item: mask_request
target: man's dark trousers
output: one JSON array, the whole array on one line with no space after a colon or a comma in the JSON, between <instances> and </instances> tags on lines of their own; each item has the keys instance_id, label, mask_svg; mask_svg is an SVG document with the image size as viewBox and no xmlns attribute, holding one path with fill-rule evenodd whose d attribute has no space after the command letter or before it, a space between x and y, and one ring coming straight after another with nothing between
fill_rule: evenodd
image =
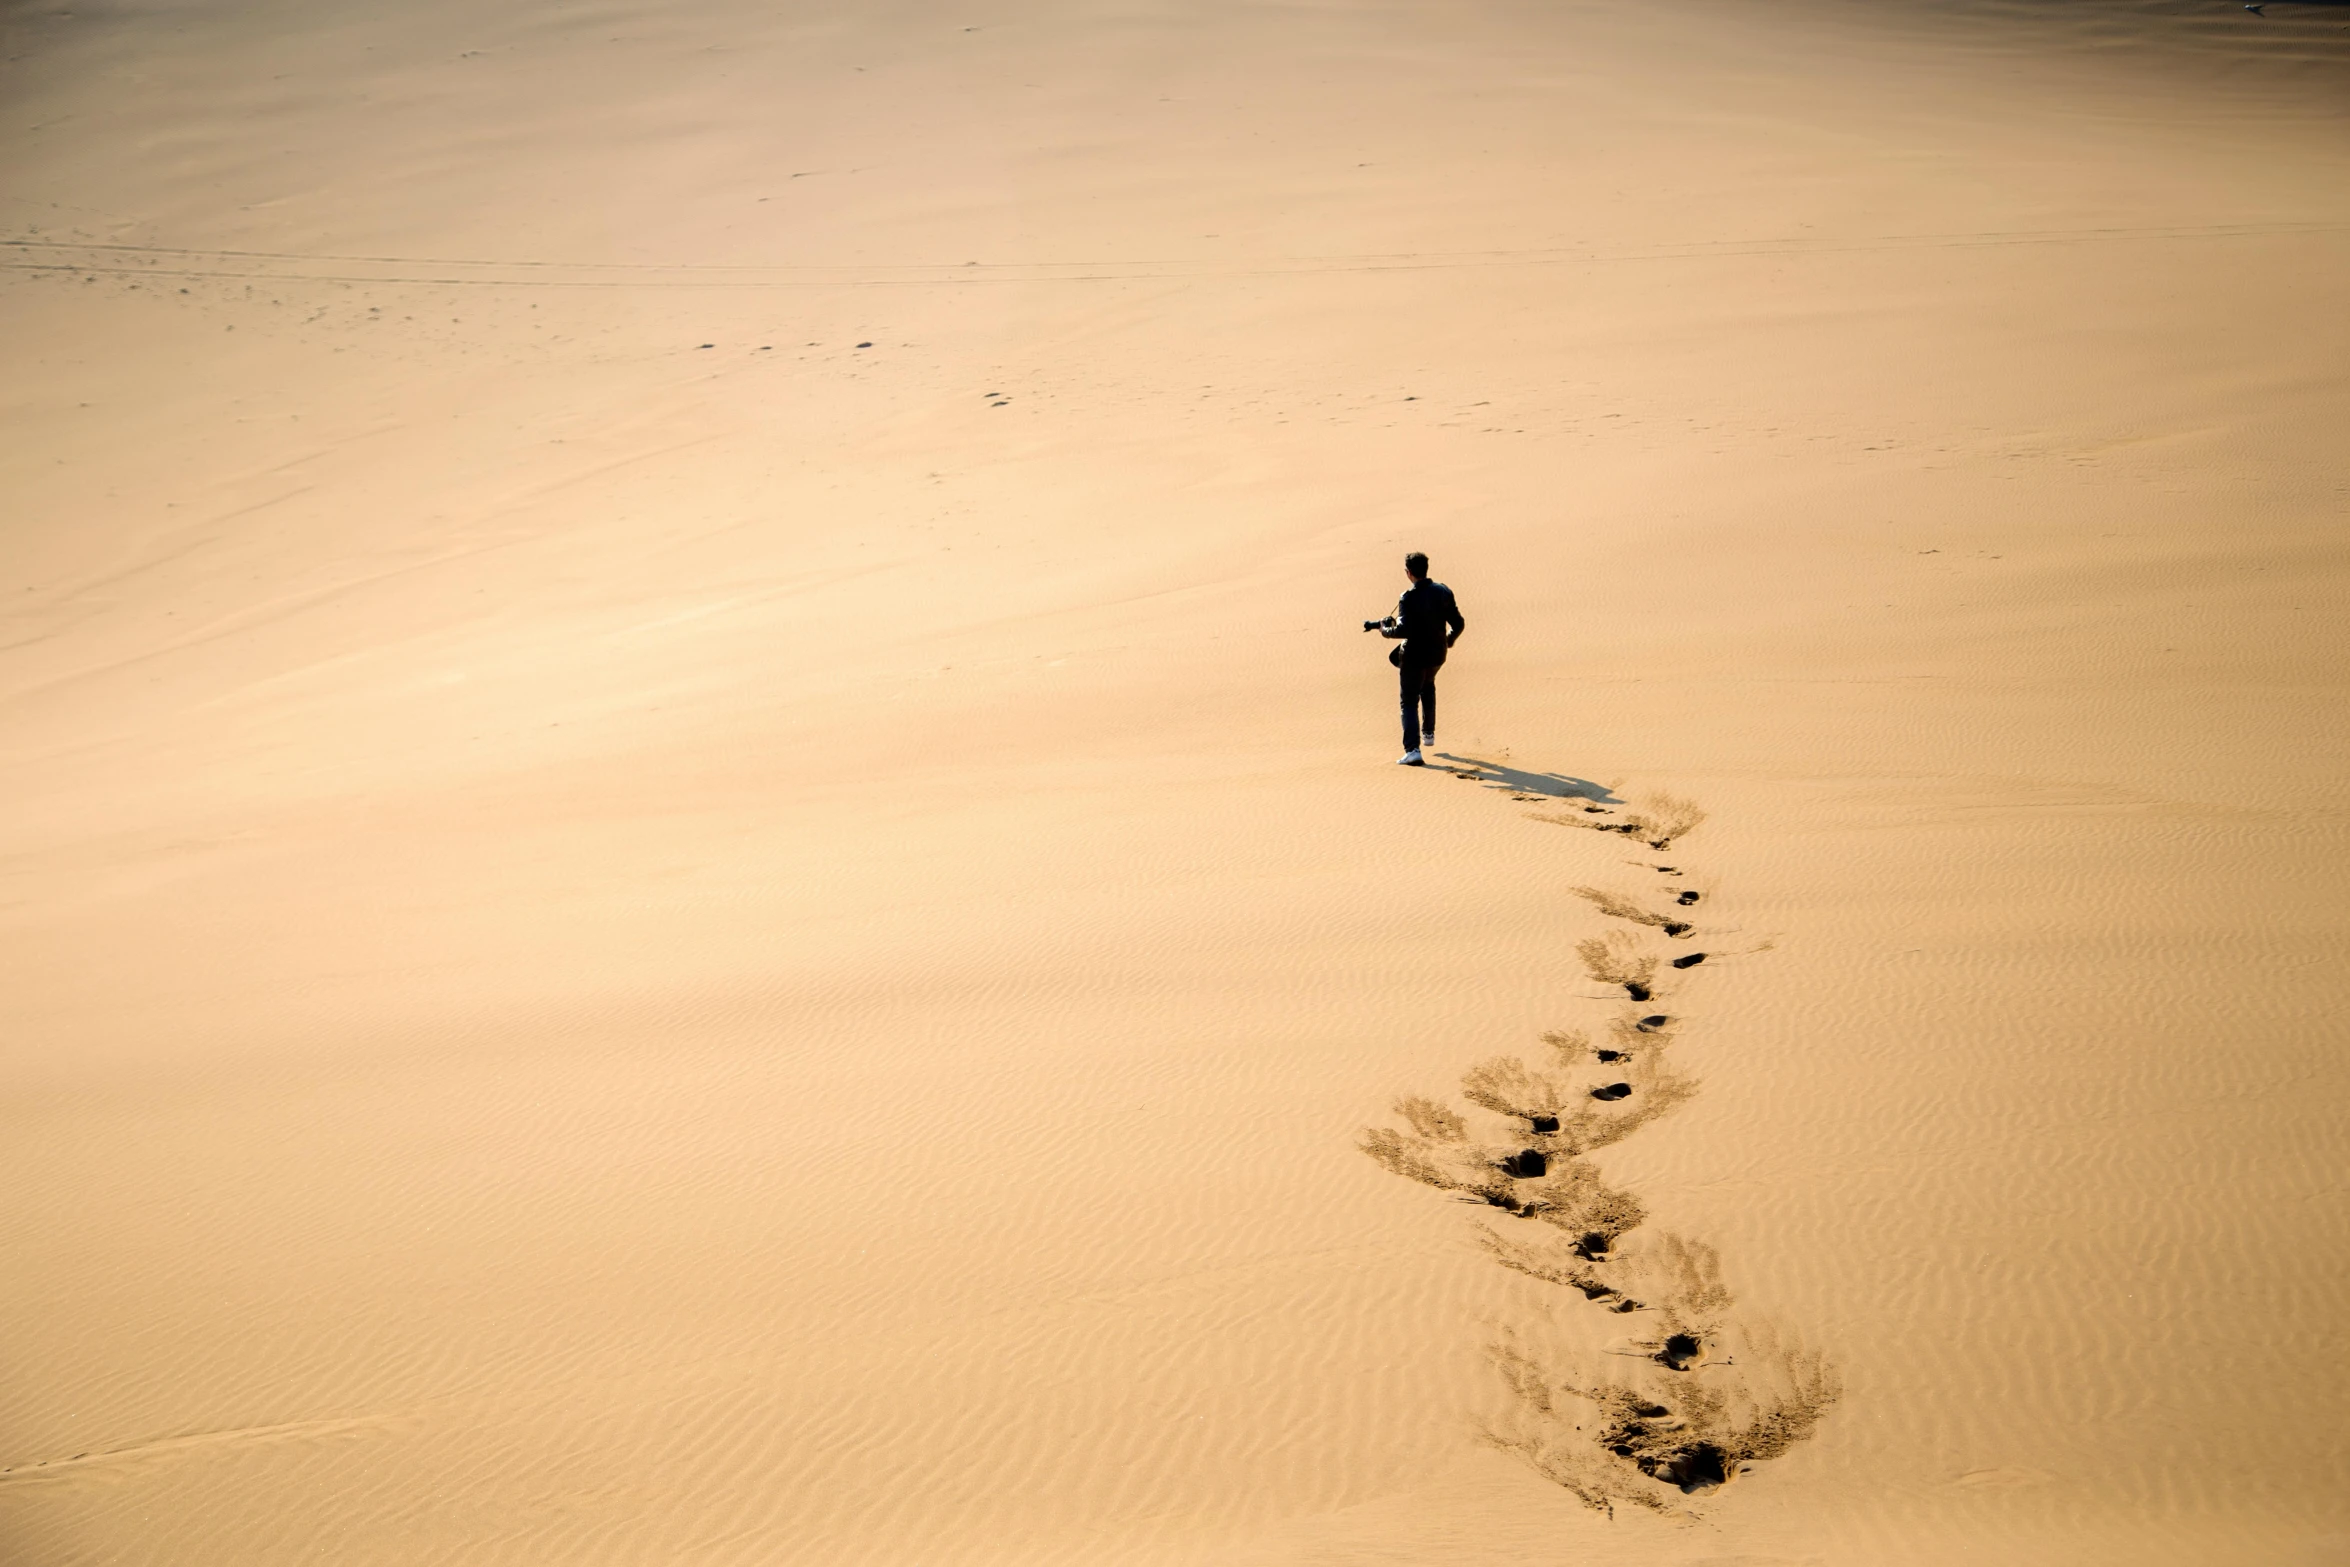
<instances>
[{"instance_id":1,"label":"man's dark trousers","mask_svg":"<svg viewBox=\"0 0 2350 1567\"><path fill-rule=\"evenodd\" d=\"M1404 749L1407 753L1419 751L1424 733L1433 738L1436 710L1435 677L1440 664L1406 662L1399 663L1401 713Z\"/></svg>"}]
</instances>

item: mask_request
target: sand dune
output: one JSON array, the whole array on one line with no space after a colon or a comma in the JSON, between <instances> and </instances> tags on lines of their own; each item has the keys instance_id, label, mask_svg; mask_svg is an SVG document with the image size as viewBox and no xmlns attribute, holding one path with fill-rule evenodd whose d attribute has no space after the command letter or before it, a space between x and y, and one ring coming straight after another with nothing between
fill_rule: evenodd
<instances>
[{"instance_id":1,"label":"sand dune","mask_svg":"<svg viewBox=\"0 0 2350 1567\"><path fill-rule=\"evenodd\" d=\"M0 605L0 1025L10 1085L0 1146L0 1557L12 1562L2326 1562L2344 1560L2343 818L2350 11L2328 6L1449 5L793 10L598 4L8 11L0 293L12 349ZM1545 1277L1544 1226L1389 1179L1355 1144L1398 1098L1472 1087L1478 1139L1545 1074L1593 1101L1556 1151L1641 1210L1619 1234L1637 1314ZM1459 591L1471 628L1443 679L1438 769L1393 769L1392 674L1356 624L1391 603L1409 546ZM1713 1488L1632 1409L1599 1444L1576 1394L1616 1383L1698 1391L1683 1414L1752 1472ZM1767 1398L1821 1406L1800 1440L1729 1452ZM1667 1509L1580 1504L1594 1452L1605 1475ZM1614 937L1648 1000L1578 953Z\"/></svg>"}]
</instances>

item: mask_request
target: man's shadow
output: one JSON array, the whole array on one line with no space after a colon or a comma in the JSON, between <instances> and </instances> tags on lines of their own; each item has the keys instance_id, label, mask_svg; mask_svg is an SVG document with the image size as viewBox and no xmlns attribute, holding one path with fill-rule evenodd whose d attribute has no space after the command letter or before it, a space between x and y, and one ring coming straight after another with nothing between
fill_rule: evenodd
<instances>
[{"instance_id":1,"label":"man's shadow","mask_svg":"<svg viewBox=\"0 0 2350 1567\"><path fill-rule=\"evenodd\" d=\"M1607 785L1558 773L1529 772L1503 763L1445 753L1435 753L1454 775L1473 778L1488 788L1560 799L1573 799L1611 806L1624 804Z\"/></svg>"}]
</instances>

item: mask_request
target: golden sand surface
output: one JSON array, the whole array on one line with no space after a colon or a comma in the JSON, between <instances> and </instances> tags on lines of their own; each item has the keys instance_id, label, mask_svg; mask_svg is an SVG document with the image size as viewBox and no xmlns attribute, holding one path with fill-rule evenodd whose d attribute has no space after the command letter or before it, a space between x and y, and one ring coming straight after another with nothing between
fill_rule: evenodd
<instances>
[{"instance_id":1,"label":"golden sand surface","mask_svg":"<svg viewBox=\"0 0 2350 1567\"><path fill-rule=\"evenodd\" d=\"M2350 580L2350 9L2300 5L1464 2L787 7L727 1L117 3L1 12L0 317L9 349L0 589L0 1561L57 1564L2287 1563L2350 1562L2345 586ZM1723 1486L1682 1491L1569 1386L1691 1399L1812 1398L1822 1416ZM1470 628L1443 677L1437 767L1396 768L1393 675L1357 624L1391 604L1412 546L1458 591ZM1553 1076L1568 1115L1530 1220L1477 1199L1528 1079L1462 1076L1500 1056ZM1599 1266L1643 1311L1496 1264L1487 1244L1559 1269L1583 1175L1639 1209ZM1666 849L1611 831L1664 794L1705 813ZM1445 1170L1447 1196L1362 1156L1368 1132ZM1640 1005L1583 951L1656 965ZM1658 1362L1673 1310L1706 1342L1695 1365Z\"/></svg>"}]
</instances>

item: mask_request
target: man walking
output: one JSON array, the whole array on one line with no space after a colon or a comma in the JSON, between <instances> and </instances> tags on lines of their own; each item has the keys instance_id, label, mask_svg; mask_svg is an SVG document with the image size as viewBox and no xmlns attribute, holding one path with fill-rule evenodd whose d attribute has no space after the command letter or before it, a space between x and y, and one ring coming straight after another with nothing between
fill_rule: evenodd
<instances>
[{"instance_id":1,"label":"man walking","mask_svg":"<svg viewBox=\"0 0 2350 1567\"><path fill-rule=\"evenodd\" d=\"M1428 579L1429 562L1425 553L1413 552L1405 556L1404 567L1411 584L1399 599L1394 612L1381 621L1365 621L1364 630L1379 630L1385 637L1402 643L1388 655L1399 672L1404 754L1398 758L1398 765L1423 766L1422 745L1433 746L1435 738L1435 674L1466 625L1450 587Z\"/></svg>"}]
</instances>

